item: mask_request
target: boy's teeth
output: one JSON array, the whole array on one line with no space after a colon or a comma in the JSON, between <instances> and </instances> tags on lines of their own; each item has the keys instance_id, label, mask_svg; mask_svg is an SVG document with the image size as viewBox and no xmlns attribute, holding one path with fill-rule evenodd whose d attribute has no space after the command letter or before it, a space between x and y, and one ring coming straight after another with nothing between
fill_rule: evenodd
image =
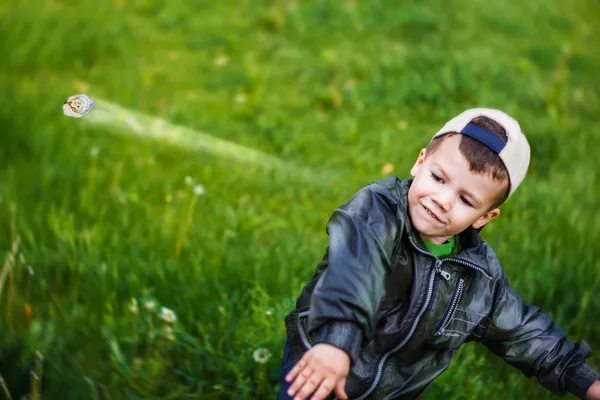
<instances>
[{"instance_id":1,"label":"boy's teeth","mask_svg":"<svg viewBox=\"0 0 600 400\"><path fill-rule=\"evenodd\" d=\"M427 212L433 217L437 220L438 220L436 216L428 209L427 208Z\"/></svg>"}]
</instances>

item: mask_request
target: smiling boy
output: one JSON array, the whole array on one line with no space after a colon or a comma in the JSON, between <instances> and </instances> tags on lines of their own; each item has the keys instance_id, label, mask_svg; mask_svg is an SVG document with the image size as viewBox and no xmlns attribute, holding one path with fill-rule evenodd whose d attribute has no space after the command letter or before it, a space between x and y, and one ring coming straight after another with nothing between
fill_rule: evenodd
<instances>
[{"instance_id":1,"label":"smiling boy","mask_svg":"<svg viewBox=\"0 0 600 400\"><path fill-rule=\"evenodd\" d=\"M285 318L287 337L282 366L278 399L320 400L336 396L341 399L412 399L420 396L435 379L448 368L453 353L466 342L479 342L528 377L536 377L541 385L559 396L569 392L581 398L600 399L599 374L585 362L591 351L584 341L571 342L549 316L537 307L526 305L510 284L492 247L478 235L485 225L500 215L499 206L513 194L526 175L530 159L529 145L517 122L501 111L480 108L466 111L449 121L420 153L411 171L412 179L401 180L392 176L364 187L334 211L327 225L330 243L310 282L304 288L293 310Z\"/></svg>"}]
</instances>

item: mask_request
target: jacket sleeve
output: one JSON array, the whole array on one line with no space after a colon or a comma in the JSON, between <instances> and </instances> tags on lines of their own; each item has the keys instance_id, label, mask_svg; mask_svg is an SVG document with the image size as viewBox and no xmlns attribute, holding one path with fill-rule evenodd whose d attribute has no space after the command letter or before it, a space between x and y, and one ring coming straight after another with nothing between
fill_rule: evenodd
<instances>
[{"instance_id":1,"label":"jacket sleeve","mask_svg":"<svg viewBox=\"0 0 600 400\"><path fill-rule=\"evenodd\" d=\"M312 296L308 324L309 333L315 332L315 343L326 343L334 345L346 351L354 365L364 336L371 337L374 329L376 312L385 293L385 280L390 270L390 260L397 232L396 211L397 203L391 192L381 185L372 184L361 189L347 202L334 210L328 222L326 231L329 236L328 265L316 284Z\"/></svg>"},{"instance_id":2,"label":"jacket sleeve","mask_svg":"<svg viewBox=\"0 0 600 400\"><path fill-rule=\"evenodd\" d=\"M591 354L590 349L585 341L572 342L568 340L564 331L545 313L539 307L526 305L521 298L509 284L507 278L503 275L501 284L494 302L494 306L489 323L484 335L479 341L509 364L518 369L529 378L535 376L543 387L560 396L569 392L583 399L588 389L599 376L585 361Z\"/></svg>"}]
</instances>

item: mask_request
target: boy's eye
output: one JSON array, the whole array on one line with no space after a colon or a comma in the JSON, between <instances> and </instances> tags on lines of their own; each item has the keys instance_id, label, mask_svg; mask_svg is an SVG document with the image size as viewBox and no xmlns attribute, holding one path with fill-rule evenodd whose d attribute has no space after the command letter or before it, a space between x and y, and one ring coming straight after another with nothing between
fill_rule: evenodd
<instances>
[{"instance_id":1,"label":"boy's eye","mask_svg":"<svg viewBox=\"0 0 600 400\"><path fill-rule=\"evenodd\" d=\"M437 182L442 182L442 178L440 178L440 177L433 173L431 173L432 178Z\"/></svg>"},{"instance_id":2,"label":"boy's eye","mask_svg":"<svg viewBox=\"0 0 600 400\"><path fill-rule=\"evenodd\" d=\"M464 196L460 196L461 200L462 202L463 200L463 204L464 202L467 206L472 207L472 205Z\"/></svg>"}]
</instances>

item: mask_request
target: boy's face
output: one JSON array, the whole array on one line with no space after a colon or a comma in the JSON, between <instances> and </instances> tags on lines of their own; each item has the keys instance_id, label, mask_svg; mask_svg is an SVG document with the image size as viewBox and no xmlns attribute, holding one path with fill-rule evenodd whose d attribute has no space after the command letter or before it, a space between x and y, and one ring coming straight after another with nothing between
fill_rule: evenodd
<instances>
[{"instance_id":1,"label":"boy's face","mask_svg":"<svg viewBox=\"0 0 600 400\"><path fill-rule=\"evenodd\" d=\"M434 243L442 244L450 237L463 231L470 226L477 229L498 216L501 212L497 208L490 210L496 199L505 188L506 184L492 180L489 175L478 175L471 172L467 161L459 150L461 135L454 135L445 139L432 154L426 157L426 149L421 150L418 159L411 170L411 174L414 178L408 194L409 215L415 228L421 235L424 240Z\"/></svg>"}]
</instances>

